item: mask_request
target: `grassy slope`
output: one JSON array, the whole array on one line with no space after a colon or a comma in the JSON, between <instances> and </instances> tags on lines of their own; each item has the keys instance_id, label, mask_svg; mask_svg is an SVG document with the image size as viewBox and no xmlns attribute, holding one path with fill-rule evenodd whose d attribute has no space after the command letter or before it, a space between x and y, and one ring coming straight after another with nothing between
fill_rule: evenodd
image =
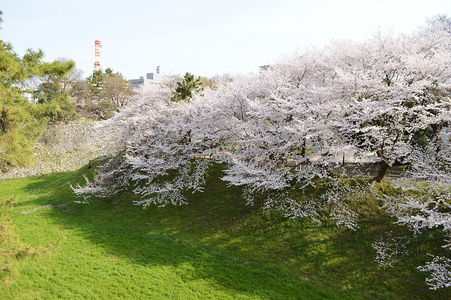
<instances>
[{"instance_id":1,"label":"grassy slope","mask_svg":"<svg viewBox=\"0 0 451 300\"><path fill-rule=\"evenodd\" d=\"M446 291L429 291L424 282L424 275L414 269L417 260L384 271L373 262L374 252L370 245L387 225L383 219L367 220L356 232L337 228L326 224L319 225L306 220L291 221L276 215L265 215L260 211L242 204L239 188L227 188L224 183L218 180L219 168L215 168L212 172L205 192L192 195L188 206L143 209L132 205L133 196L128 194L106 201L94 201L90 204L77 204L68 184L82 181L83 170L33 178L0 181L0 202L4 202L14 196L13 205L0 207L4 231L17 237L16 242L3 242L0 247L22 253L20 259L10 255L4 262L9 270L2 273L0 285L0 299L102 298L159 299L347 299L446 299Z\"/></svg>"}]
</instances>

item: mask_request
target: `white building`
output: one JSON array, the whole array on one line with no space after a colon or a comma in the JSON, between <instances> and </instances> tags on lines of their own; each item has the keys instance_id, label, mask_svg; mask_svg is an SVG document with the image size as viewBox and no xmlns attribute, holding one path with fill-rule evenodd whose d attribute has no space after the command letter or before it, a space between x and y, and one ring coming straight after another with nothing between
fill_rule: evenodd
<instances>
[{"instance_id":1,"label":"white building","mask_svg":"<svg viewBox=\"0 0 451 300\"><path fill-rule=\"evenodd\" d=\"M139 79L133 79L129 80L129 82L133 87L137 87L142 85L147 86L154 84L161 84L163 81L163 77L159 72L159 67L157 67L157 72L155 73L147 73L145 79L142 75Z\"/></svg>"}]
</instances>

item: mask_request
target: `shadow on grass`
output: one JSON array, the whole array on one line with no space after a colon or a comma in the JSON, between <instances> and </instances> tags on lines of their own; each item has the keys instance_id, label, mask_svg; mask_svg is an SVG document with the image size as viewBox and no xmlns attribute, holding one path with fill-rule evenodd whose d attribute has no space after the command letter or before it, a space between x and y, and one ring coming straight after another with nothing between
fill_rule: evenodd
<instances>
[{"instance_id":1,"label":"shadow on grass","mask_svg":"<svg viewBox=\"0 0 451 300\"><path fill-rule=\"evenodd\" d=\"M189 273L184 275L184 280L205 280L213 283L222 290L241 297L258 297L272 299L346 299L346 294L335 294L333 290L325 290L303 280L299 274L276 262L257 258L240 251L240 244L230 243L228 232L229 228L240 226L248 216L254 214L253 208L245 206L236 197L240 190L227 188L225 184L211 175L205 193L193 195L188 206L143 209L132 204L133 196L127 192L113 200L116 204L99 200L92 200L90 205L74 203L75 198L68 184L79 181L83 170L72 173L57 174L39 177L22 189L35 195L35 199L22 204L29 206L52 205L53 209L48 212L49 216L67 232L75 231L93 243L106 249L108 253L144 267L161 266L170 266L176 268L187 265L191 266ZM220 242L202 242L213 235L221 235Z\"/></svg>"},{"instance_id":2,"label":"shadow on grass","mask_svg":"<svg viewBox=\"0 0 451 300\"><path fill-rule=\"evenodd\" d=\"M224 182L218 180L220 169L215 168L207 181L205 192L192 195L187 206L143 209L132 204L134 197L131 193L123 193L120 197L107 201L93 199L89 205L75 203L76 198L70 189L68 182L75 183L81 180L82 169L76 172L39 177L23 189L38 196L26 205L51 205L55 208L48 213L61 227L79 232L88 240L105 248L107 252L144 267L159 266L170 266L176 268L186 265L192 266L188 274L184 274L184 280L209 280L235 295L276 299L372 299L376 298L415 299L440 298L443 293L435 294L428 291L424 283L416 278L400 286L405 279L380 269L374 263L370 247L373 240L366 230L375 224L354 232L347 230L338 230L332 226L317 226L307 222L293 221L275 217L266 218L252 207L244 206L239 188L226 186Z\"/></svg>"}]
</instances>

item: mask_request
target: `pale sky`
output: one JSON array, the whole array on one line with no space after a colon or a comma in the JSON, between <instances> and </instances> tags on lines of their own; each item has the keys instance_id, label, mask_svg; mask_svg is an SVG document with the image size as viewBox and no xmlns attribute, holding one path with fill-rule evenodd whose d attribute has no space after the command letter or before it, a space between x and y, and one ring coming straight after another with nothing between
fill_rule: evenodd
<instances>
[{"instance_id":1,"label":"pale sky","mask_svg":"<svg viewBox=\"0 0 451 300\"><path fill-rule=\"evenodd\" d=\"M451 0L300 0L296 1L284 0L159 0L0 0L0 8L3 12L3 23L0 30L0 39L11 43L16 52L22 56L27 48L43 49L46 62L66 57L75 61L77 68L83 71L85 76L92 74L95 59L94 40L100 40L102 44L101 65L103 69L110 68L121 73L128 79L138 78L156 70L159 64L161 73L174 75L190 72L196 75L209 77L228 73L232 75L258 71L259 66L276 62L283 56L289 55L306 47L327 45L332 40L351 39L357 41L365 39L379 29L411 34L417 27L425 24L425 20L439 14L444 14L451 18Z\"/></svg>"}]
</instances>

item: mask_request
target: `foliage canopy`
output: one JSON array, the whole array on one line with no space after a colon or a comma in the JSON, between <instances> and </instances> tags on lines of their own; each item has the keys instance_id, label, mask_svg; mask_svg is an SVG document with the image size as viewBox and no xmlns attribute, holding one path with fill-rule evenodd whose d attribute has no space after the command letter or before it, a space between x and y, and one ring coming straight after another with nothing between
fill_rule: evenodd
<instances>
[{"instance_id":1,"label":"foliage canopy","mask_svg":"<svg viewBox=\"0 0 451 300\"><path fill-rule=\"evenodd\" d=\"M47 63L42 61L44 54L41 50L35 51L28 49L22 58L14 52L12 45L0 39L0 169L5 170L10 167L24 165L30 162L31 154L36 138L40 136L49 120L59 120L76 117L75 107L66 93L61 91L61 81L74 66L73 61ZM36 105L27 101L24 96L25 91L31 92L38 101ZM24 88L31 83L32 90Z\"/></svg>"},{"instance_id":2,"label":"foliage canopy","mask_svg":"<svg viewBox=\"0 0 451 300\"><path fill-rule=\"evenodd\" d=\"M184 101L188 101L193 97L195 93L201 92L203 90L201 78L199 77L196 79L194 75L188 72L184 75L183 81L181 82L177 82L177 86L174 92L173 91L173 96L172 100L175 102Z\"/></svg>"}]
</instances>

